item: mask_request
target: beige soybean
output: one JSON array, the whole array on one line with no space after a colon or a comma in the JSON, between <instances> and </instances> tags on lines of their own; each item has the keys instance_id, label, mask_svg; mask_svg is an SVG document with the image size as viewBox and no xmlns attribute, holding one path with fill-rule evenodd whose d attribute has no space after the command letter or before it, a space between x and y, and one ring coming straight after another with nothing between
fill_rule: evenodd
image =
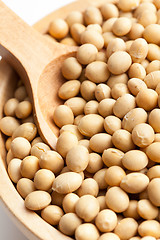
<instances>
[{"instance_id":1,"label":"beige soybean","mask_svg":"<svg viewBox=\"0 0 160 240\"><path fill-rule=\"evenodd\" d=\"M148 87L149 88L156 89L157 86L160 81L159 79L160 77L160 71L154 71L150 73L145 77L145 79L144 80L146 84Z\"/></svg>"},{"instance_id":2,"label":"beige soybean","mask_svg":"<svg viewBox=\"0 0 160 240\"><path fill-rule=\"evenodd\" d=\"M108 20L104 21L102 25L102 29L103 33L107 32L111 32L112 28L112 27L114 23L117 19L117 17L114 17L110 18Z\"/></svg>"},{"instance_id":3,"label":"beige soybean","mask_svg":"<svg viewBox=\"0 0 160 240\"><path fill-rule=\"evenodd\" d=\"M156 240L156 238L151 236L146 236L140 239L144 240Z\"/></svg>"},{"instance_id":4,"label":"beige soybean","mask_svg":"<svg viewBox=\"0 0 160 240\"><path fill-rule=\"evenodd\" d=\"M100 25L102 24L102 19L103 21L102 16L100 11L97 7L91 6L89 6L84 12L84 20L86 24L87 25L91 24L95 24L96 23Z\"/></svg>"},{"instance_id":5,"label":"beige soybean","mask_svg":"<svg viewBox=\"0 0 160 240\"><path fill-rule=\"evenodd\" d=\"M83 146L87 148L90 154L92 151L89 146L89 140L87 139L83 139L79 141L78 144Z\"/></svg>"},{"instance_id":6,"label":"beige soybean","mask_svg":"<svg viewBox=\"0 0 160 240\"><path fill-rule=\"evenodd\" d=\"M144 40L146 39L141 38L137 38L139 39L134 40L130 48L129 53L132 58L133 62L137 63L141 63L146 57L148 53L148 45L146 41Z\"/></svg>"},{"instance_id":7,"label":"beige soybean","mask_svg":"<svg viewBox=\"0 0 160 240\"><path fill-rule=\"evenodd\" d=\"M138 200L137 210L139 214L142 218L147 220L151 220L155 219L158 215L158 211L159 212L157 207L152 204L148 199L143 199L139 201Z\"/></svg>"},{"instance_id":8,"label":"beige soybean","mask_svg":"<svg viewBox=\"0 0 160 240\"><path fill-rule=\"evenodd\" d=\"M116 102L117 101L111 98L106 98L102 100L101 100L98 106L98 111L101 116L106 117L113 114L113 108Z\"/></svg>"},{"instance_id":9,"label":"beige soybean","mask_svg":"<svg viewBox=\"0 0 160 240\"><path fill-rule=\"evenodd\" d=\"M31 149L31 155L35 156L40 159L40 158L42 154L43 153L51 149L50 148L47 144L46 144L42 142L38 142L34 144Z\"/></svg>"},{"instance_id":10,"label":"beige soybean","mask_svg":"<svg viewBox=\"0 0 160 240\"><path fill-rule=\"evenodd\" d=\"M8 137L5 143L6 150L9 151L11 146L12 138L13 137Z\"/></svg>"},{"instance_id":11,"label":"beige soybean","mask_svg":"<svg viewBox=\"0 0 160 240\"><path fill-rule=\"evenodd\" d=\"M141 90L140 90L136 97L136 105L137 103L138 107L140 107L147 111L150 111L157 106L158 98L158 94L152 89L143 89Z\"/></svg>"},{"instance_id":12,"label":"beige soybean","mask_svg":"<svg viewBox=\"0 0 160 240\"><path fill-rule=\"evenodd\" d=\"M158 24L151 24L147 26L144 31L143 34L144 39L149 43L151 43L159 45L160 41L160 25Z\"/></svg>"},{"instance_id":13,"label":"beige soybean","mask_svg":"<svg viewBox=\"0 0 160 240\"><path fill-rule=\"evenodd\" d=\"M128 12L133 10L139 6L140 1L138 0L132 0L128 2L127 0L120 0L118 3L118 8L125 12Z\"/></svg>"},{"instance_id":14,"label":"beige soybean","mask_svg":"<svg viewBox=\"0 0 160 240\"><path fill-rule=\"evenodd\" d=\"M94 30L100 33L102 33L102 29L100 25L96 23L92 24L89 24L86 28L86 30Z\"/></svg>"},{"instance_id":15,"label":"beige soybean","mask_svg":"<svg viewBox=\"0 0 160 240\"><path fill-rule=\"evenodd\" d=\"M160 125L160 109L156 108L152 110L149 115L149 120L148 118L149 123L157 134L158 133L160 132L159 123Z\"/></svg>"},{"instance_id":16,"label":"beige soybean","mask_svg":"<svg viewBox=\"0 0 160 240\"><path fill-rule=\"evenodd\" d=\"M31 179L33 179L35 174L39 169L40 168L39 165L39 159L35 156L29 156L25 157L22 161L21 166L21 175L26 178Z\"/></svg>"},{"instance_id":17,"label":"beige soybean","mask_svg":"<svg viewBox=\"0 0 160 240\"><path fill-rule=\"evenodd\" d=\"M66 214L67 213L72 212L74 213L75 211L75 206L78 200L79 200L79 196L77 194L73 193L68 193L64 198L62 204L63 208Z\"/></svg>"},{"instance_id":18,"label":"beige soybean","mask_svg":"<svg viewBox=\"0 0 160 240\"><path fill-rule=\"evenodd\" d=\"M85 195L81 197L80 198L77 202L75 207L76 213L78 216L86 222L91 222L96 216L99 212L100 209L98 200L93 196L91 195ZM88 206L90 207L85 207Z\"/></svg>"},{"instance_id":19,"label":"beige soybean","mask_svg":"<svg viewBox=\"0 0 160 240\"><path fill-rule=\"evenodd\" d=\"M104 118L97 114L89 114L85 116L81 119L79 124L78 127L79 130L84 136L91 137L96 134L103 131Z\"/></svg>"},{"instance_id":20,"label":"beige soybean","mask_svg":"<svg viewBox=\"0 0 160 240\"><path fill-rule=\"evenodd\" d=\"M92 100L88 102L87 102L84 108L84 111L85 115L90 114L97 114L98 112L98 102L96 100Z\"/></svg>"},{"instance_id":21,"label":"beige soybean","mask_svg":"<svg viewBox=\"0 0 160 240\"><path fill-rule=\"evenodd\" d=\"M106 209L107 209L106 201L105 200L105 196L98 196L97 199L99 203L100 207L100 211Z\"/></svg>"},{"instance_id":22,"label":"beige soybean","mask_svg":"<svg viewBox=\"0 0 160 240\"><path fill-rule=\"evenodd\" d=\"M15 118L11 116L7 116L2 118L1 117L0 124L0 129L2 132L3 133L8 136L12 136L13 133L17 127L19 127L20 124L18 120Z\"/></svg>"},{"instance_id":23,"label":"beige soybean","mask_svg":"<svg viewBox=\"0 0 160 240\"><path fill-rule=\"evenodd\" d=\"M140 64L138 63L133 63L130 68L128 73L130 78L138 78L143 80L146 76L146 71L144 67Z\"/></svg>"},{"instance_id":24,"label":"beige soybean","mask_svg":"<svg viewBox=\"0 0 160 240\"><path fill-rule=\"evenodd\" d=\"M156 60L160 60L160 47L158 45L154 44L148 44L148 49L149 47L148 52L147 59L150 61Z\"/></svg>"},{"instance_id":25,"label":"beige soybean","mask_svg":"<svg viewBox=\"0 0 160 240\"><path fill-rule=\"evenodd\" d=\"M105 32L102 34L104 41L104 46L106 49L110 41L116 38L116 36L111 32Z\"/></svg>"},{"instance_id":26,"label":"beige soybean","mask_svg":"<svg viewBox=\"0 0 160 240\"><path fill-rule=\"evenodd\" d=\"M155 178L151 180L148 186L147 190L149 199L155 206L159 207L160 205L160 196L159 192L160 182L160 178Z\"/></svg>"},{"instance_id":27,"label":"beige soybean","mask_svg":"<svg viewBox=\"0 0 160 240\"><path fill-rule=\"evenodd\" d=\"M58 96L62 99L64 100L77 96L79 92L80 88L80 82L77 80L71 80L67 82L66 82L59 88L58 92Z\"/></svg>"},{"instance_id":28,"label":"beige soybean","mask_svg":"<svg viewBox=\"0 0 160 240\"><path fill-rule=\"evenodd\" d=\"M108 168L103 168L101 169L94 174L93 179L98 183L99 189L103 189L102 190L107 188L108 185L105 180L105 176L106 170Z\"/></svg>"},{"instance_id":29,"label":"beige soybean","mask_svg":"<svg viewBox=\"0 0 160 240\"><path fill-rule=\"evenodd\" d=\"M157 238L159 238L160 236L160 225L158 221L154 220L147 220L145 221L144 221L140 224L138 228L138 232L141 237L150 236Z\"/></svg>"},{"instance_id":30,"label":"beige soybean","mask_svg":"<svg viewBox=\"0 0 160 240\"><path fill-rule=\"evenodd\" d=\"M102 34L95 30L90 30L92 29L84 31L81 33L80 42L81 40L81 44L85 44L88 43L93 45L99 50L101 50L103 48L104 44L104 40Z\"/></svg>"},{"instance_id":31,"label":"beige soybean","mask_svg":"<svg viewBox=\"0 0 160 240\"><path fill-rule=\"evenodd\" d=\"M156 13L152 12L154 11L147 10L142 11L140 14L139 14L137 18L138 22L139 23L143 25L144 27L144 28L152 24L155 24L157 21L157 17Z\"/></svg>"},{"instance_id":32,"label":"beige soybean","mask_svg":"<svg viewBox=\"0 0 160 240\"><path fill-rule=\"evenodd\" d=\"M18 102L17 108L16 106L15 113L16 117L22 119L26 118L31 114L32 110L32 104L28 101L23 101L19 103Z\"/></svg>"},{"instance_id":33,"label":"beige soybean","mask_svg":"<svg viewBox=\"0 0 160 240\"><path fill-rule=\"evenodd\" d=\"M67 16L65 20L70 28L72 25L72 24L76 23L80 23L83 24L83 14L81 12L77 11L74 11L70 12Z\"/></svg>"},{"instance_id":34,"label":"beige soybean","mask_svg":"<svg viewBox=\"0 0 160 240\"><path fill-rule=\"evenodd\" d=\"M149 66L149 61L146 59L144 59L141 63L141 64L145 69L146 71L148 64ZM148 46L149 48L149 45ZM148 52L149 52L149 51L148 50ZM147 54L147 56L148 56L148 55Z\"/></svg>"},{"instance_id":35,"label":"beige soybean","mask_svg":"<svg viewBox=\"0 0 160 240\"><path fill-rule=\"evenodd\" d=\"M66 157L67 154L70 149L78 144L78 139L76 135L71 133L67 131L64 131L58 138L56 147L56 151L63 157Z\"/></svg>"},{"instance_id":36,"label":"beige soybean","mask_svg":"<svg viewBox=\"0 0 160 240\"><path fill-rule=\"evenodd\" d=\"M129 170L134 171L139 171L146 167L148 163L148 159L147 155L143 152L139 150L131 150L124 154L123 159L122 157L122 162L123 166Z\"/></svg>"},{"instance_id":37,"label":"beige soybean","mask_svg":"<svg viewBox=\"0 0 160 240\"><path fill-rule=\"evenodd\" d=\"M41 211L41 216L45 221L54 226L54 225L58 225L59 222L64 213L63 213L62 209L58 206L54 205L50 205L46 207Z\"/></svg>"},{"instance_id":38,"label":"beige soybean","mask_svg":"<svg viewBox=\"0 0 160 240\"><path fill-rule=\"evenodd\" d=\"M155 142L151 144L147 147L146 152L146 153L149 158L150 159L155 162L158 162L159 164L160 160L160 154L159 152L160 142Z\"/></svg>"},{"instance_id":39,"label":"beige soybean","mask_svg":"<svg viewBox=\"0 0 160 240\"><path fill-rule=\"evenodd\" d=\"M46 207L50 204L51 200L51 197L49 193L44 191L36 190L38 191L36 191L29 193L25 199L25 202L24 202L27 209L37 211L42 209Z\"/></svg>"},{"instance_id":40,"label":"beige soybean","mask_svg":"<svg viewBox=\"0 0 160 240\"><path fill-rule=\"evenodd\" d=\"M80 197L84 195L91 195L95 197L97 197L99 191L99 187L97 181L92 178L87 178L84 180L83 181L80 187L77 191L78 196Z\"/></svg>"},{"instance_id":41,"label":"beige soybean","mask_svg":"<svg viewBox=\"0 0 160 240\"><path fill-rule=\"evenodd\" d=\"M104 133L98 133L91 137L89 144L90 147L94 152L103 153L104 150L113 146L112 142L112 138L111 135Z\"/></svg>"},{"instance_id":42,"label":"beige soybean","mask_svg":"<svg viewBox=\"0 0 160 240\"><path fill-rule=\"evenodd\" d=\"M128 75L125 73L117 75L111 75L107 82L107 85L111 88L113 88L114 85L120 83L122 83L127 84L128 80Z\"/></svg>"},{"instance_id":43,"label":"beige soybean","mask_svg":"<svg viewBox=\"0 0 160 240\"><path fill-rule=\"evenodd\" d=\"M125 176L122 180L120 184L120 187L125 191L129 193L133 193L134 194L139 193L145 190L147 187L149 183L149 179L145 174L138 172L132 172L134 173L130 173Z\"/></svg>"},{"instance_id":44,"label":"beige soybean","mask_svg":"<svg viewBox=\"0 0 160 240\"><path fill-rule=\"evenodd\" d=\"M25 86L21 86L17 88L14 93L14 97L19 101L23 101L27 96L27 92L26 91Z\"/></svg>"},{"instance_id":45,"label":"beige soybean","mask_svg":"<svg viewBox=\"0 0 160 240\"><path fill-rule=\"evenodd\" d=\"M81 43L81 35L85 30L86 28L83 24L79 23L73 23L71 27L70 28L70 32L72 37L78 45L79 44Z\"/></svg>"},{"instance_id":46,"label":"beige soybean","mask_svg":"<svg viewBox=\"0 0 160 240\"><path fill-rule=\"evenodd\" d=\"M95 61L87 65L85 73L85 76L90 80L95 83L101 83L106 82L109 77L110 73L109 73L107 64L103 62L99 61Z\"/></svg>"},{"instance_id":47,"label":"beige soybean","mask_svg":"<svg viewBox=\"0 0 160 240\"><path fill-rule=\"evenodd\" d=\"M124 73L128 70L131 65L132 61L130 56L127 52L123 51L117 51L115 52L109 57L108 62L108 68L111 73L117 75ZM118 60L121 59L121 61ZM123 69L122 67L123 65Z\"/></svg>"},{"instance_id":48,"label":"beige soybean","mask_svg":"<svg viewBox=\"0 0 160 240\"><path fill-rule=\"evenodd\" d=\"M123 36L130 32L132 24L130 19L125 17L121 17L117 19L113 25L112 29L113 33L117 36Z\"/></svg>"},{"instance_id":49,"label":"beige soybean","mask_svg":"<svg viewBox=\"0 0 160 240\"><path fill-rule=\"evenodd\" d=\"M73 38L69 37L66 37L60 41L60 43L71 46L77 46L77 44L75 40Z\"/></svg>"},{"instance_id":50,"label":"beige soybean","mask_svg":"<svg viewBox=\"0 0 160 240\"><path fill-rule=\"evenodd\" d=\"M160 133L156 133L155 136L154 142L159 142L160 140Z\"/></svg>"},{"instance_id":51,"label":"beige soybean","mask_svg":"<svg viewBox=\"0 0 160 240\"><path fill-rule=\"evenodd\" d=\"M137 124L133 129L132 134L132 139L134 143L135 144L140 147L145 147L151 144L154 140L154 131L153 129L149 124L145 123L139 123L141 124Z\"/></svg>"},{"instance_id":52,"label":"beige soybean","mask_svg":"<svg viewBox=\"0 0 160 240\"><path fill-rule=\"evenodd\" d=\"M55 151L49 150L41 154L39 161L39 163L40 167L46 169L50 170L54 173L59 173L62 169L64 166L64 161L60 154L59 154Z\"/></svg>"},{"instance_id":53,"label":"beige soybean","mask_svg":"<svg viewBox=\"0 0 160 240\"><path fill-rule=\"evenodd\" d=\"M155 12L156 12L156 8L154 4L150 2L142 2L138 7L135 12L134 15L134 17L136 17L142 12L145 10L150 9L150 11Z\"/></svg>"},{"instance_id":54,"label":"beige soybean","mask_svg":"<svg viewBox=\"0 0 160 240\"><path fill-rule=\"evenodd\" d=\"M68 24L63 19L57 18L58 19L54 19L50 24L49 29L49 34L55 38L58 39L64 38L68 33L69 29Z\"/></svg>"},{"instance_id":55,"label":"beige soybean","mask_svg":"<svg viewBox=\"0 0 160 240\"><path fill-rule=\"evenodd\" d=\"M129 198L126 192L121 189L120 187L115 186L110 188L109 188L106 194L106 203L109 208L115 212L118 213L125 211L128 208L129 204ZM121 199L121 201L118 201L118 199Z\"/></svg>"},{"instance_id":56,"label":"beige soybean","mask_svg":"<svg viewBox=\"0 0 160 240\"><path fill-rule=\"evenodd\" d=\"M95 226L94 224L90 223L84 223L82 224L77 228L75 232L75 236L76 240L95 240L99 239L100 235L98 230Z\"/></svg>"},{"instance_id":57,"label":"beige soybean","mask_svg":"<svg viewBox=\"0 0 160 240\"><path fill-rule=\"evenodd\" d=\"M105 52L98 52L96 57L96 61L98 61L107 62L107 58Z\"/></svg>"},{"instance_id":58,"label":"beige soybean","mask_svg":"<svg viewBox=\"0 0 160 240\"><path fill-rule=\"evenodd\" d=\"M142 25L139 23L133 23L130 31L129 34L128 33L130 39L134 40L138 38L142 38L143 32L144 32L144 28L143 25Z\"/></svg>"},{"instance_id":59,"label":"beige soybean","mask_svg":"<svg viewBox=\"0 0 160 240\"><path fill-rule=\"evenodd\" d=\"M53 182L55 178L55 176L53 172L47 169L41 169L37 171L34 176L34 181L35 187L39 190L49 191L51 189Z\"/></svg>"},{"instance_id":60,"label":"beige soybean","mask_svg":"<svg viewBox=\"0 0 160 240\"><path fill-rule=\"evenodd\" d=\"M66 235L71 236L75 233L75 231L80 224L81 226L82 220L74 213L68 213L64 214L61 218L59 222L59 227L60 231Z\"/></svg>"},{"instance_id":61,"label":"beige soybean","mask_svg":"<svg viewBox=\"0 0 160 240\"><path fill-rule=\"evenodd\" d=\"M11 98L5 103L4 108L4 112L6 116L10 116L14 117L15 115L15 110L19 102L16 98Z\"/></svg>"},{"instance_id":62,"label":"beige soybean","mask_svg":"<svg viewBox=\"0 0 160 240\"><path fill-rule=\"evenodd\" d=\"M147 120L148 116L146 111L142 108L134 108L125 115L122 121L122 128L123 128L128 131L131 132L132 132L133 128L137 125L141 123L145 123Z\"/></svg>"},{"instance_id":63,"label":"beige soybean","mask_svg":"<svg viewBox=\"0 0 160 240\"><path fill-rule=\"evenodd\" d=\"M77 125L69 124L65 125L60 129L60 134L61 134L65 131L69 131L71 133L75 134L77 136L78 140L79 140L83 139L83 135L79 132Z\"/></svg>"},{"instance_id":64,"label":"beige soybean","mask_svg":"<svg viewBox=\"0 0 160 240\"><path fill-rule=\"evenodd\" d=\"M130 134L127 130L121 129L115 131L112 137L112 141L115 147L124 152L128 152L127 151L135 149L134 141L133 143L131 132Z\"/></svg>"},{"instance_id":65,"label":"beige soybean","mask_svg":"<svg viewBox=\"0 0 160 240\"><path fill-rule=\"evenodd\" d=\"M30 154L31 148L31 146L28 140L22 137L18 137L14 139L11 144L11 150L15 158L16 157L22 159Z\"/></svg>"},{"instance_id":66,"label":"beige soybean","mask_svg":"<svg viewBox=\"0 0 160 240\"><path fill-rule=\"evenodd\" d=\"M86 80L82 82L80 90L81 94L84 99L88 101L94 99L95 99L95 94L96 84L94 82L87 80Z\"/></svg>"},{"instance_id":67,"label":"beige soybean","mask_svg":"<svg viewBox=\"0 0 160 240\"><path fill-rule=\"evenodd\" d=\"M155 71L159 71L160 69L160 61L159 60L155 60L151 62L150 62L147 67L146 70L147 74L148 74Z\"/></svg>"},{"instance_id":68,"label":"beige soybean","mask_svg":"<svg viewBox=\"0 0 160 240\"><path fill-rule=\"evenodd\" d=\"M138 78L131 78L128 82L128 87L131 93L136 96L139 92L140 90L147 89L147 86L145 82Z\"/></svg>"},{"instance_id":69,"label":"beige soybean","mask_svg":"<svg viewBox=\"0 0 160 240\"><path fill-rule=\"evenodd\" d=\"M125 218L121 220L114 230L114 233L118 235L120 239L126 240L131 238L135 236L137 232L138 228L138 224L135 219L131 218Z\"/></svg>"},{"instance_id":70,"label":"beige soybean","mask_svg":"<svg viewBox=\"0 0 160 240\"><path fill-rule=\"evenodd\" d=\"M20 169L22 161L21 160L17 158L14 158L9 162L8 167L8 172L9 176L14 183L17 183L22 176L21 173Z\"/></svg>"},{"instance_id":71,"label":"beige soybean","mask_svg":"<svg viewBox=\"0 0 160 240\"><path fill-rule=\"evenodd\" d=\"M76 145L78 146L75 146L69 150L66 156L66 163L68 168L72 171L77 172L81 172L85 170L88 164L89 160L89 153L86 147L85 147L81 145Z\"/></svg>"},{"instance_id":72,"label":"beige soybean","mask_svg":"<svg viewBox=\"0 0 160 240\"><path fill-rule=\"evenodd\" d=\"M78 79L78 78L80 75L82 71L82 68L81 63L80 65L76 58L72 57L68 57L70 58L65 59L62 65L62 66L61 70L63 75L66 79L71 80Z\"/></svg>"},{"instance_id":73,"label":"beige soybean","mask_svg":"<svg viewBox=\"0 0 160 240\"><path fill-rule=\"evenodd\" d=\"M66 105L60 105L56 107L54 111L53 118L54 121L57 126L61 128L63 126L67 124L73 124L74 118L74 116L72 110Z\"/></svg>"},{"instance_id":74,"label":"beige soybean","mask_svg":"<svg viewBox=\"0 0 160 240\"><path fill-rule=\"evenodd\" d=\"M82 178L80 174L73 172L66 172L61 174L56 177L53 183L52 189L57 192L61 194L65 194L73 192L79 188L82 183Z\"/></svg>"},{"instance_id":75,"label":"beige soybean","mask_svg":"<svg viewBox=\"0 0 160 240\"><path fill-rule=\"evenodd\" d=\"M90 173L94 173L101 169L103 167L103 163L102 158L99 154L92 152L94 153L90 153L89 156L89 161L88 165L86 169L86 171Z\"/></svg>"},{"instance_id":76,"label":"beige soybean","mask_svg":"<svg viewBox=\"0 0 160 240\"><path fill-rule=\"evenodd\" d=\"M103 16L105 20L112 18L115 18L119 16L119 12L117 7L113 4L111 3L107 3L106 1L106 3L102 5L100 9Z\"/></svg>"},{"instance_id":77,"label":"beige soybean","mask_svg":"<svg viewBox=\"0 0 160 240\"><path fill-rule=\"evenodd\" d=\"M122 164L122 158L124 155L124 153L118 149L114 148L109 148L105 150L104 151L102 155L102 159L104 163L107 167L116 166L120 166L121 168Z\"/></svg>"},{"instance_id":78,"label":"beige soybean","mask_svg":"<svg viewBox=\"0 0 160 240\"><path fill-rule=\"evenodd\" d=\"M119 38L114 38L116 39L111 40L108 44L106 51L106 55L108 59L114 52L119 51L125 51L126 49L126 45L123 39Z\"/></svg>"},{"instance_id":79,"label":"beige soybean","mask_svg":"<svg viewBox=\"0 0 160 240\"><path fill-rule=\"evenodd\" d=\"M104 128L107 133L112 135L115 131L121 129L121 120L117 117L111 115L107 117L106 117L104 121Z\"/></svg>"},{"instance_id":80,"label":"beige soybean","mask_svg":"<svg viewBox=\"0 0 160 240\"><path fill-rule=\"evenodd\" d=\"M16 185L17 190L21 196L22 197L25 199L29 193L30 193L36 190L35 186L33 181L27 178L21 178L17 183L17 187Z\"/></svg>"},{"instance_id":81,"label":"beige soybean","mask_svg":"<svg viewBox=\"0 0 160 240\"><path fill-rule=\"evenodd\" d=\"M132 109L134 109L136 106L135 99L132 95L127 93L127 94L124 95L118 98L116 102L113 107L113 112L117 117L122 118ZM127 105L126 103L127 101Z\"/></svg>"},{"instance_id":82,"label":"beige soybean","mask_svg":"<svg viewBox=\"0 0 160 240\"><path fill-rule=\"evenodd\" d=\"M159 96L160 94L160 83L158 83L156 89L155 90L158 94Z\"/></svg>"},{"instance_id":83,"label":"beige soybean","mask_svg":"<svg viewBox=\"0 0 160 240\"><path fill-rule=\"evenodd\" d=\"M72 98L71 98L66 101L65 101L64 105L68 106L72 111L75 117L76 116L83 114L84 110L84 105L85 107L86 102L83 98L79 97L74 97ZM84 93L85 92L84 87L85 83L84 85L82 82L83 86L81 84L81 89L83 88Z\"/></svg>"},{"instance_id":84,"label":"beige soybean","mask_svg":"<svg viewBox=\"0 0 160 240\"><path fill-rule=\"evenodd\" d=\"M84 115L82 113L80 116L79 114L76 118L75 116L74 123L77 127L78 126L82 117L84 117ZM78 131L79 131L79 130L78 129ZM82 134L81 133L81 135L82 135Z\"/></svg>"},{"instance_id":85,"label":"beige soybean","mask_svg":"<svg viewBox=\"0 0 160 240\"><path fill-rule=\"evenodd\" d=\"M117 166L113 166L109 167L106 171L105 176L105 180L108 185L113 187L114 186L119 186L121 181L124 177L126 175L124 170L121 167Z\"/></svg>"},{"instance_id":86,"label":"beige soybean","mask_svg":"<svg viewBox=\"0 0 160 240\"><path fill-rule=\"evenodd\" d=\"M128 218L134 218L132 219L138 220L140 217L137 211L138 201L136 200L130 200L128 208L123 212L123 214L126 218L130 217Z\"/></svg>"},{"instance_id":87,"label":"beige soybean","mask_svg":"<svg viewBox=\"0 0 160 240\"><path fill-rule=\"evenodd\" d=\"M103 83L101 83L97 85L95 91L95 96L96 98L99 102L106 98L110 98L111 94L111 91L110 87Z\"/></svg>"},{"instance_id":88,"label":"beige soybean","mask_svg":"<svg viewBox=\"0 0 160 240\"><path fill-rule=\"evenodd\" d=\"M158 165L156 165L150 168L149 169L147 173L147 175L149 178L151 180L155 178L159 178L160 176L160 166Z\"/></svg>"},{"instance_id":89,"label":"beige soybean","mask_svg":"<svg viewBox=\"0 0 160 240\"><path fill-rule=\"evenodd\" d=\"M28 141L32 141L36 136L37 132L37 128L35 124L31 123L24 123L22 124L18 127L17 127L13 133L12 138L13 139L18 137L22 137L27 139Z\"/></svg>"},{"instance_id":90,"label":"beige soybean","mask_svg":"<svg viewBox=\"0 0 160 240\"><path fill-rule=\"evenodd\" d=\"M81 45L78 50L76 56L76 57L79 62L80 63L84 65L86 65L94 61L95 61L96 57L96 56L98 52L97 48L92 44L87 43L82 45Z\"/></svg>"},{"instance_id":91,"label":"beige soybean","mask_svg":"<svg viewBox=\"0 0 160 240\"><path fill-rule=\"evenodd\" d=\"M111 209L107 209L100 211L96 217L95 222L96 225L98 229L102 232L108 232L113 231L117 224L117 216L114 211L110 210Z\"/></svg>"},{"instance_id":92,"label":"beige soybean","mask_svg":"<svg viewBox=\"0 0 160 240\"><path fill-rule=\"evenodd\" d=\"M111 240L109 239L116 240L120 240L120 239L117 234L115 234L111 232L107 233L105 233L100 236L99 240Z\"/></svg>"},{"instance_id":93,"label":"beige soybean","mask_svg":"<svg viewBox=\"0 0 160 240\"><path fill-rule=\"evenodd\" d=\"M126 84L122 83L118 83L114 85L111 91L111 94L113 98L117 100L118 98L130 92L129 91L129 90Z\"/></svg>"}]
</instances>

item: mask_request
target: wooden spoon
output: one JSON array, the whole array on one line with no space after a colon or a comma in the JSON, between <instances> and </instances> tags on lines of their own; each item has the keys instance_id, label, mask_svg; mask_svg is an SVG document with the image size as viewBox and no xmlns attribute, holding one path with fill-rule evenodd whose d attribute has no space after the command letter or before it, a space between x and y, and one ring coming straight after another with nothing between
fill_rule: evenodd
<instances>
[{"instance_id":1,"label":"wooden spoon","mask_svg":"<svg viewBox=\"0 0 160 240\"><path fill-rule=\"evenodd\" d=\"M64 81L64 80L61 74L61 66L64 59L75 54L77 47L73 47L53 42L48 39L29 26L13 12L0 0L0 53L5 59L11 63L18 73L23 81L33 104L34 118L41 137L47 143L54 149L55 149L57 137L59 132L58 128L54 125L53 116L54 108L63 102L57 97L57 90ZM71 4L71 10L75 10L83 11L92 1L78 1ZM99 2L99 4L104 1L105 0Z\"/></svg>"}]
</instances>

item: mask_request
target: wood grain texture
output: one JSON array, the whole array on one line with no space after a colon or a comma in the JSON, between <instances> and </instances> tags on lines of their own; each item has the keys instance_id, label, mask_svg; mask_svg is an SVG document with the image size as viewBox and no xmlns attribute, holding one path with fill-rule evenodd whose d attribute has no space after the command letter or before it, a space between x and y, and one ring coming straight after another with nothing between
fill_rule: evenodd
<instances>
[{"instance_id":1,"label":"wood grain texture","mask_svg":"<svg viewBox=\"0 0 160 240\"><path fill-rule=\"evenodd\" d=\"M5 159L6 153L4 141L4 137L0 132L0 198L8 210L8 213L15 223L19 228L29 239L36 240L68 240L72 238L65 236L47 223L40 217L35 213L30 211L25 208L23 199L20 196L16 190L7 173ZM10 66L3 60L0 63L0 119L3 115L3 107L6 100L13 96L14 88L15 90L17 76ZM104 0L80 0L80 1L73 3L54 12L34 25L34 26L39 32L43 33L47 32L50 23L52 19L59 17L65 18L70 11L75 10L84 10L90 3L97 6L104 2ZM40 81L40 83L43 88L43 82Z\"/></svg>"}]
</instances>

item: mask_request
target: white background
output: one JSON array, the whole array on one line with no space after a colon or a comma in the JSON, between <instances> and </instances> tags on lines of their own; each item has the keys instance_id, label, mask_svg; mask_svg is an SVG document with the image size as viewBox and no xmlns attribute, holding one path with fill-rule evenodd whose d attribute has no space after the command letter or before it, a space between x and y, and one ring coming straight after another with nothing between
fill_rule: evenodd
<instances>
[{"instance_id":1,"label":"white background","mask_svg":"<svg viewBox=\"0 0 160 240\"><path fill-rule=\"evenodd\" d=\"M15 12L24 20L29 24L31 25L36 22L43 17L54 10L73 1L74 0L3 0L3 2L7 5ZM8 217L4 208L1 202L0 203L0 240L27 240L27 239L16 227Z\"/></svg>"}]
</instances>

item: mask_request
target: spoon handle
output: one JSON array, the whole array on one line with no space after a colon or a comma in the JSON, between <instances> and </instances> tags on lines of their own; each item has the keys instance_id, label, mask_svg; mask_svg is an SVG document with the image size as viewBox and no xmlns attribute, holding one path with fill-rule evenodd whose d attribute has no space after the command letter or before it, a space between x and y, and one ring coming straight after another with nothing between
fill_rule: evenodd
<instances>
[{"instance_id":1,"label":"spoon handle","mask_svg":"<svg viewBox=\"0 0 160 240\"><path fill-rule=\"evenodd\" d=\"M0 0L0 52L1 56L5 58L8 62L12 64L19 74L25 78L26 75L32 85L36 83L36 79L38 80L40 75L45 67L50 61L59 56L67 52L68 47L58 43L53 43L43 36L38 32L27 24L11 10Z\"/></svg>"}]
</instances>

